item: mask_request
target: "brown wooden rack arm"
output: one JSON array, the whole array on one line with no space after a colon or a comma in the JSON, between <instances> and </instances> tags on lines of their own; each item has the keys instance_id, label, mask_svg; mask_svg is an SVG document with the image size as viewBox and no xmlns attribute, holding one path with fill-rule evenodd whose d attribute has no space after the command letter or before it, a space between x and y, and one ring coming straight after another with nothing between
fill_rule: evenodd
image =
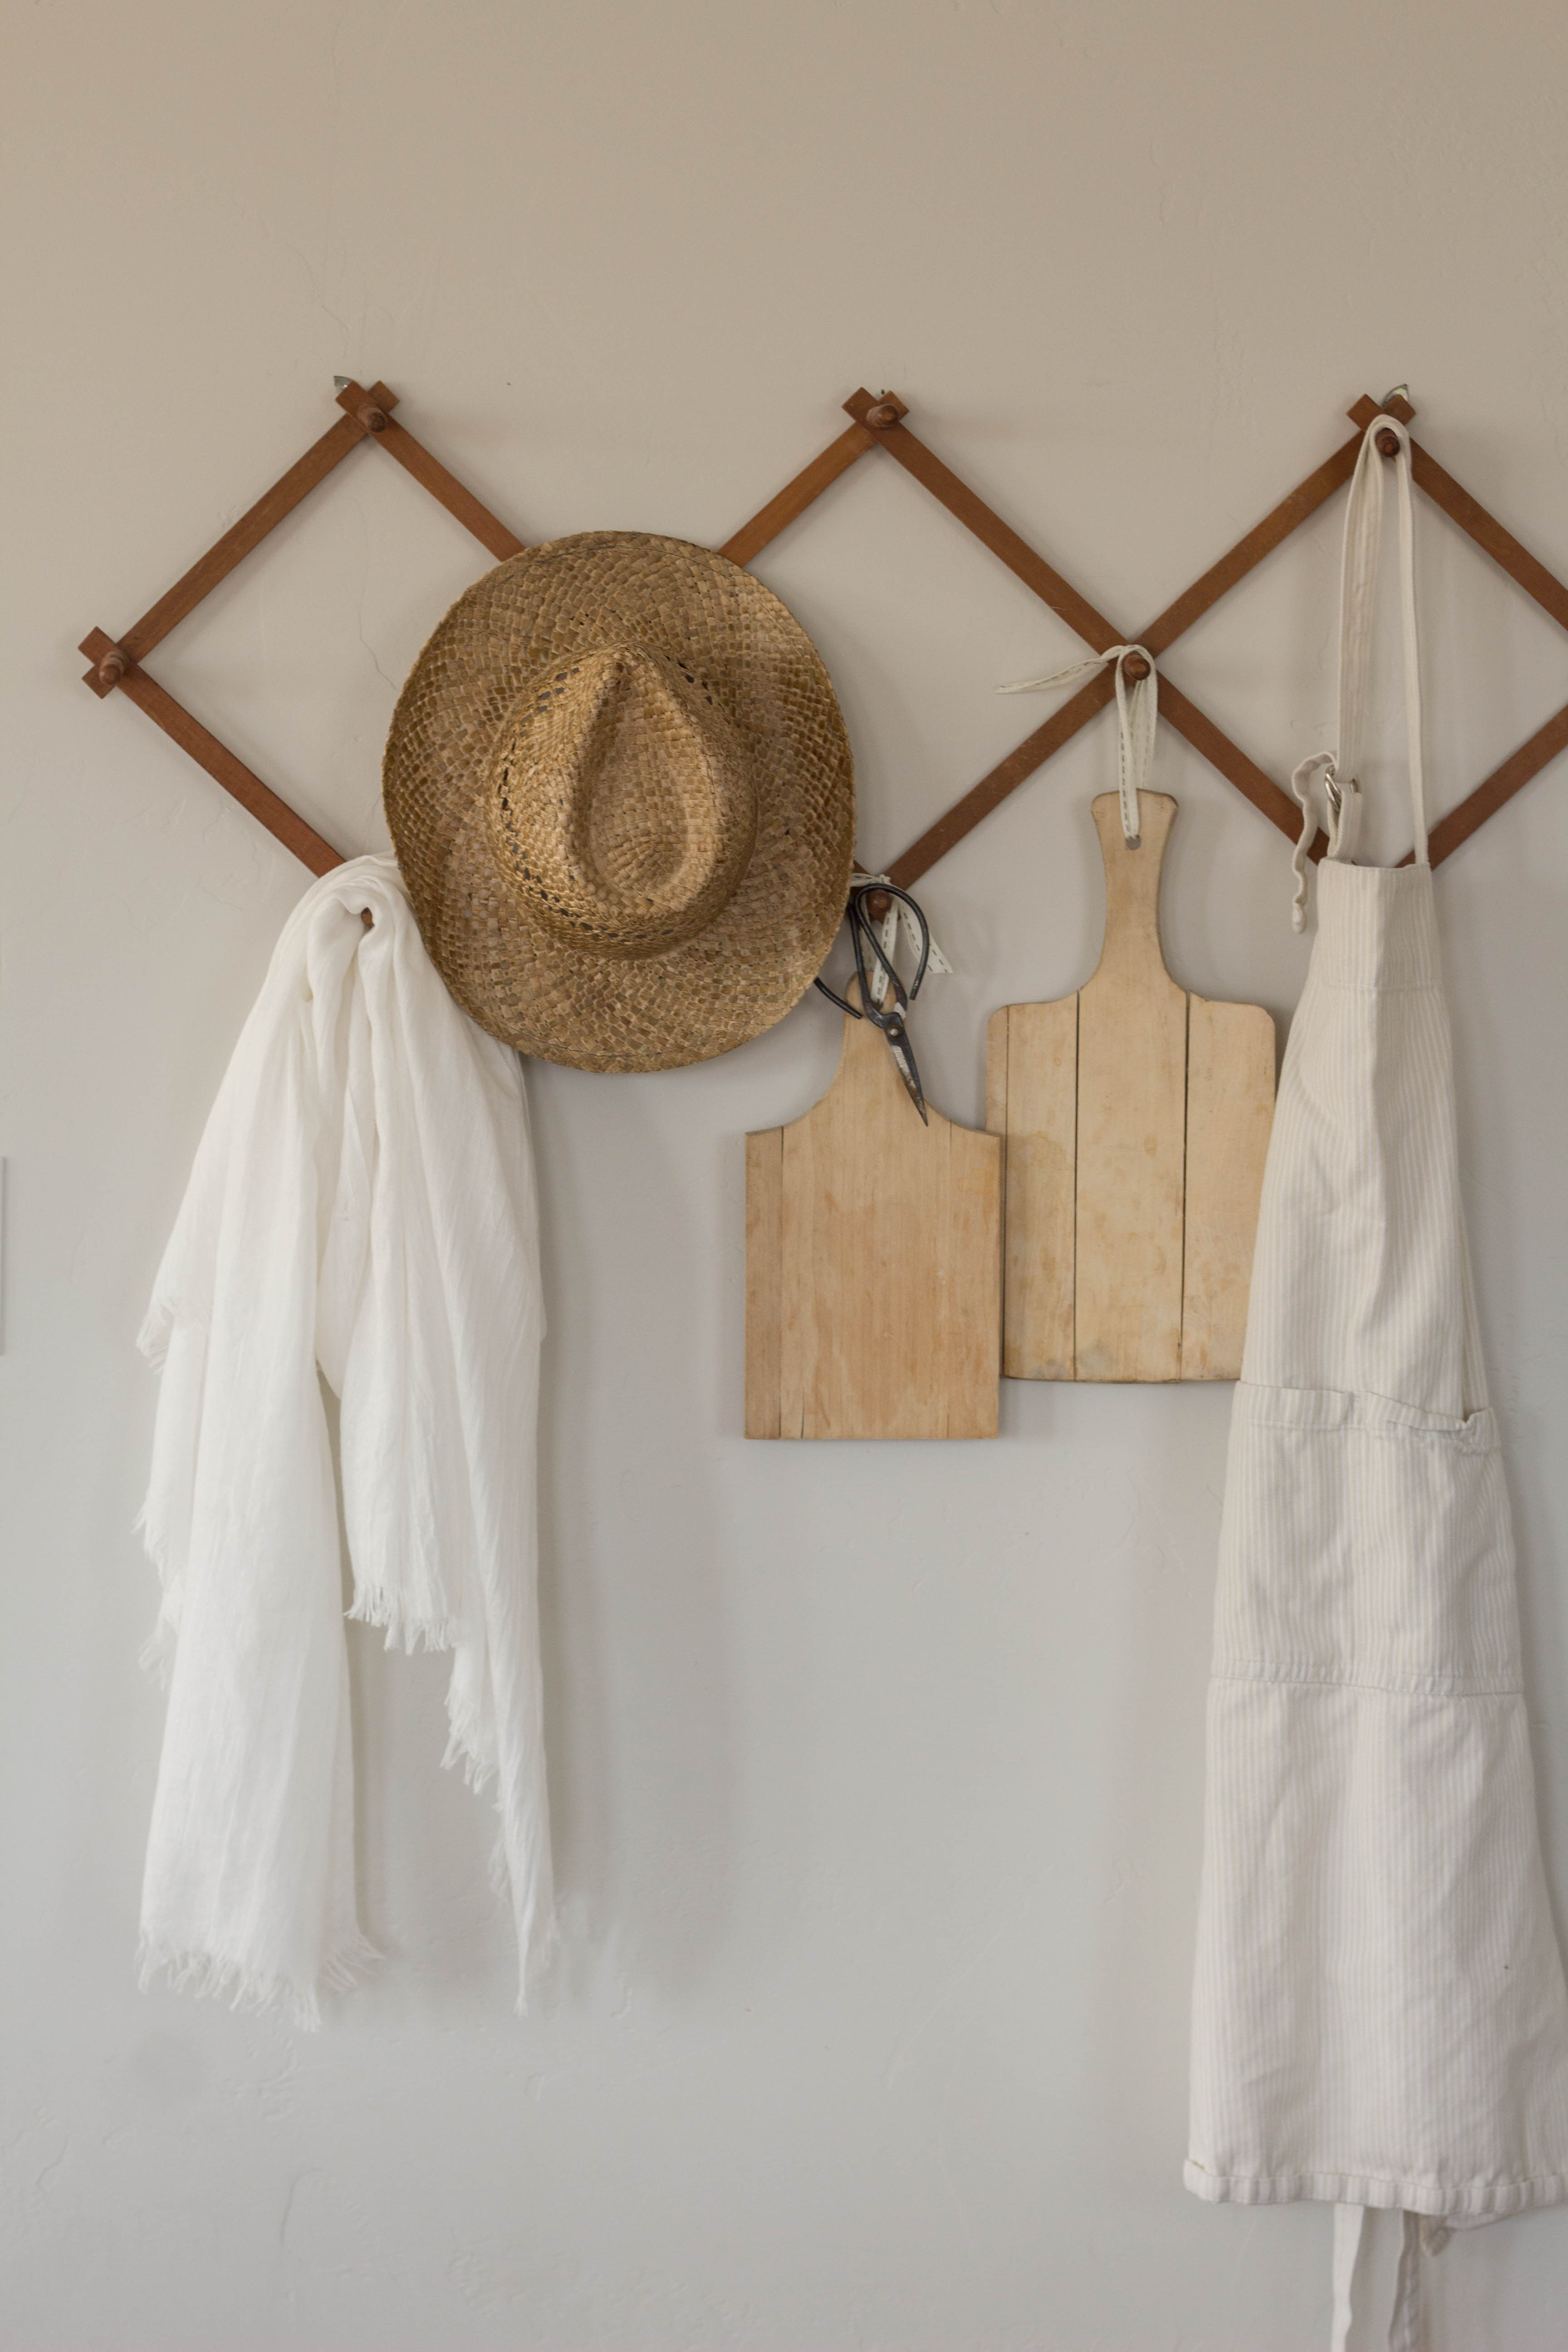
<instances>
[{"instance_id":1,"label":"brown wooden rack arm","mask_svg":"<svg viewBox=\"0 0 1568 2352\"><path fill-rule=\"evenodd\" d=\"M366 428L353 417L344 417L331 426L118 641L132 660L142 661L345 457L368 436ZM395 398L383 386L377 389L389 400Z\"/></svg>"},{"instance_id":2,"label":"brown wooden rack arm","mask_svg":"<svg viewBox=\"0 0 1568 2352\"><path fill-rule=\"evenodd\" d=\"M1568 629L1568 589L1422 447L1411 441L1412 472L1415 484L1561 625Z\"/></svg>"},{"instance_id":3,"label":"brown wooden rack arm","mask_svg":"<svg viewBox=\"0 0 1568 2352\"><path fill-rule=\"evenodd\" d=\"M877 432L877 438L1098 651L1124 640L1108 619L1081 598L902 425L892 422ZM1162 652L1348 480L1360 446L1359 436L1333 454L1145 629L1137 641ZM979 782L889 868L894 881L907 888L1069 740L1111 698L1109 679L1081 692ZM1170 722L1266 816L1291 839L1299 833L1300 813L1292 800L1167 679L1163 684L1163 708ZM864 415L871 395L861 390L846 407Z\"/></svg>"},{"instance_id":4,"label":"brown wooden rack arm","mask_svg":"<svg viewBox=\"0 0 1568 2352\"><path fill-rule=\"evenodd\" d=\"M1568 746L1568 707L1563 706L1430 830L1429 860L1435 867L1461 845L1492 815ZM1400 863L1409 865L1414 859L1410 852Z\"/></svg>"},{"instance_id":5,"label":"brown wooden rack arm","mask_svg":"<svg viewBox=\"0 0 1568 2352\"><path fill-rule=\"evenodd\" d=\"M878 435L858 423L847 429L717 551L739 565L745 566L878 441Z\"/></svg>"},{"instance_id":6,"label":"brown wooden rack arm","mask_svg":"<svg viewBox=\"0 0 1568 2352\"><path fill-rule=\"evenodd\" d=\"M1159 713L1247 800L1293 841L1299 835L1301 820L1300 807L1164 676L1161 675Z\"/></svg>"},{"instance_id":7,"label":"brown wooden rack arm","mask_svg":"<svg viewBox=\"0 0 1568 2352\"><path fill-rule=\"evenodd\" d=\"M1568 629L1568 589L1415 439L1411 439L1412 472L1415 484L1561 625ZM1428 840L1431 865L1439 865L1568 746L1568 705L1563 706L1432 828ZM1416 411L1398 395L1380 404L1364 394L1348 413L1363 430L1381 413L1390 413L1408 425ZM1411 864L1413 851L1401 863Z\"/></svg>"},{"instance_id":8,"label":"brown wooden rack arm","mask_svg":"<svg viewBox=\"0 0 1568 2352\"><path fill-rule=\"evenodd\" d=\"M887 868L893 883L908 889L1111 701L1115 686L1109 673L1084 687L982 779ZM1167 680L1162 683L1162 712L1193 746L1292 841L1300 832L1298 805ZM1325 845L1320 841L1310 854L1320 858Z\"/></svg>"},{"instance_id":9,"label":"brown wooden rack arm","mask_svg":"<svg viewBox=\"0 0 1568 2352\"><path fill-rule=\"evenodd\" d=\"M368 394L352 380L335 394L339 404L383 449L459 521L499 561L524 551L525 544L388 412L394 403L385 386L378 383Z\"/></svg>"},{"instance_id":10,"label":"brown wooden rack arm","mask_svg":"<svg viewBox=\"0 0 1568 2352\"><path fill-rule=\"evenodd\" d=\"M1412 477L1418 487L1560 625L1568 630L1568 589L1420 445L1411 438ZM1396 395L1379 404L1364 394L1347 414L1364 430L1379 413L1391 414L1408 425L1417 413L1407 400Z\"/></svg>"},{"instance_id":11,"label":"brown wooden rack arm","mask_svg":"<svg viewBox=\"0 0 1568 2352\"><path fill-rule=\"evenodd\" d=\"M1164 650L1349 480L1361 446L1361 434L1376 416L1387 413L1408 424L1416 410L1398 394L1381 404L1363 394L1347 414L1362 430L1300 482L1259 522L1148 625L1137 640L1157 655ZM887 421L876 437L1098 651L1122 640L1107 619L1086 603L898 421ZM1056 717L1072 721L1064 730L1048 721L978 783L889 868L895 881L907 888L1067 741L1109 698L1108 691L1091 703L1077 696ZM1163 680L1162 709L1166 718L1199 752L1289 839L1299 837L1300 816L1295 802L1167 678ZM871 396L862 390L845 406L864 418ZM1496 524L1494 530L1528 565L1534 562ZM1310 854L1320 859L1324 845L1320 839ZM1449 484L1458 500L1467 495Z\"/></svg>"},{"instance_id":12,"label":"brown wooden rack arm","mask_svg":"<svg viewBox=\"0 0 1568 2352\"><path fill-rule=\"evenodd\" d=\"M908 889L1114 698L1114 678L1107 672L1086 684L972 788L886 869L896 886Z\"/></svg>"},{"instance_id":13,"label":"brown wooden rack arm","mask_svg":"<svg viewBox=\"0 0 1568 2352\"><path fill-rule=\"evenodd\" d=\"M1358 434L1288 494L1255 529L1247 534L1145 628L1138 640L1158 656L1282 543L1351 477L1361 445Z\"/></svg>"},{"instance_id":14,"label":"brown wooden rack arm","mask_svg":"<svg viewBox=\"0 0 1568 2352\"><path fill-rule=\"evenodd\" d=\"M345 862L341 854L146 673L136 668L121 681L121 690L262 824L315 875L321 876Z\"/></svg>"},{"instance_id":15,"label":"brown wooden rack arm","mask_svg":"<svg viewBox=\"0 0 1568 2352\"><path fill-rule=\"evenodd\" d=\"M343 856L145 671L129 665L113 683L314 874L321 876L345 862ZM93 652L98 640L98 659L118 650L101 632L93 632L81 649Z\"/></svg>"},{"instance_id":16,"label":"brown wooden rack arm","mask_svg":"<svg viewBox=\"0 0 1568 2352\"><path fill-rule=\"evenodd\" d=\"M397 397L379 381L367 391L351 381L337 394L345 415L118 642L96 629L81 644L93 663L86 681L102 697L120 688L317 875L343 862L338 853L137 666L142 658L363 439L374 438L499 559L521 552L524 544L390 415ZM862 386L844 405L855 422L726 543L720 552L747 563L869 447L879 444L1098 652L1121 641L1121 634L906 428L907 405L893 393L876 398ZM892 878L908 887L1109 702L1114 687L1109 677L1093 680L1016 748L895 862ZM1349 478L1360 444L1359 436L1322 464L1145 629L1142 640L1157 655L1172 644ZM1553 617L1568 628L1568 590L1415 443L1411 444L1415 481ZM1283 832L1294 838L1299 822L1294 803L1167 679L1161 706L1176 730ZM1431 848L1437 864L1568 743L1567 705L1433 830ZM1362 432L1381 413L1410 422L1415 408L1397 394L1380 404L1364 395L1347 413Z\"/></svg>"},{"instance_id":17,"label":"brown wooden rack arm","mask_svg":"<svg viewBox=\"0 0 1568 2352\"><path fill-rule=\"evenodd\" d=\"M876 430L880 445L1097 652L1122 641L1112 625L1005 523L904 425L896 420ZM861 390L844 406L862 423L879 405L862 408L870 397Z\"/></svg>"}]
</instances>

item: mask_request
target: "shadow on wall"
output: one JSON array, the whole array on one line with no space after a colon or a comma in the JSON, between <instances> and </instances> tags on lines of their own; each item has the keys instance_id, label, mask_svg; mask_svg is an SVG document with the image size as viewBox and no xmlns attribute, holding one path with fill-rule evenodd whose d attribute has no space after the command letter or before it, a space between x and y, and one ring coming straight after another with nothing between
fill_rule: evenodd
<instances>
[{"instance_id":1,"label":"shadow on wall","mask_svg":"<svg viewBox=\"0 0 1568 2352\"><path fill-rule=\"evenodd\" d=\"M670 1376L669 1368L705 1360L704 1290L692 1273L712 1256L693 1185L671 1146L684 1082L679 1074L605 1078L532 1063L528 1076L535 1124L548 1313L542 1413L542 1603L552 1815L568 1972L578 1973L591 1949L607 1949L619 1974L677 1998L701 1982L730 1914L735 1869L733 1697L728 1652L721 1546L707 1467L708 1400L700 1383ZM626 1169L637 1171L628 1213ZM578 1097L558 1115L552 1098Z\"/></svg>"},{"instance_id":2,"label":"shadow on wall","mask_svg":"<svg viewBox=\"0 0 1568 2352\"><path fill-rule=\"evenodd\" d=\"M689 1274L700 1253L689 1186L664 1143L647 1078L608 1080L530 1064L532 1103L562 1088L596 1088L603 1099L536 1119L546 1309L540 1427L541 1609L547 1758L562 1948L537 1996L542 2011L610 1966L617 1979L682 1997L698 1986L724 1928L733 1881L733 1748L719 1538L700 1460L709 1400L687 1383L660 1378L660 1365L699 1361L700 1303ZM388 1959L369 1998L440 2013L510 2013L517 1966L509 1909L489 1886L494 1811L454 1773L442 1770L449 1655L386 1654L378 1630L348 1626L354 1740L357 1887L363 1928ZM626 1213L626 1168L636 1168L633 1213ZM626 1300L637 1297L637 1328L627 1326Z\"/></svg>"},{"instance_id":3,"label":"shadow on wall","mask_svg":"<svg viewBox=\"0 0 1568 2352\"><path fill-rule=\"evenodd\" d=\"M1568 1807L1562 1793L1568 1772L1568 1727L1557 1695L1568 1688L1568 1593L1559 1571L1568 1528L1557 1460L1558 1433L1548 1427L1537 1400L1548 1383L1539 1376L1561 1347L1561 1324L1542 1278L1537 1226L1522 1224L1510 1208L1518 1171L1562 1167L1568 1147L1568 1041L1557 1018L1531 1024L1533 1085L1526 1095L1513 1081L1499 1045L1540 986L1535 940L1563 936L1567 914L1561 887L1528 856L1493 837L1469 845L1463 856L1476 864L1473 880L1456 859L1452 888L1476 892L1459 914L1438 884L1442 953L1454 1031L1462 1188L1477 1273L1477 1297L1490 1400L1497 1412L1517 1548L1522 1653L1538 1811L1553 1918L1562 1949L1568 1954L1568 1915L1561 1894L1568 1856Z\"/></svg>"},{"instance_id":4,"label":"shadow on wall","mask_svg":"<svg viewBox=\"0 0 1568 2352\"><path fill-rule=\"evenodd\" d=\"M1123 1395L1143 1422L1133 1479L1136 1509L1126 1538L1098 1571L1113 1583L1118 1687L1107 1693L1099 1792L1090 1800L1103 1824L1105 1849L1091 2005L1080 2094L1113 2117L1111 2139L1136 2155L1143 2190L1165 2189L1178 2181L1184 2155L1189 1995L1201 1849L1205 1700L1210 1661L1216 1550L1231 1383L1205 1381ZM1176 1410L1149 1409L1158 1398Z\"/></svg>"}]
</instances>

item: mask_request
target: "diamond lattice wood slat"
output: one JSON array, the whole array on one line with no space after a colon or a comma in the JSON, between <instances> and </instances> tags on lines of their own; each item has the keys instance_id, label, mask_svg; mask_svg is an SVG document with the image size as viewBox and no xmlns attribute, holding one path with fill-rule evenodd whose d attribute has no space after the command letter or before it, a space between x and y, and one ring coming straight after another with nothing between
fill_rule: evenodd
<instances>
[{"instance_id":1,"label":"diamond lattice wood slat","mask_svg":"<svg viewBox=\"0 0 1568 2352\"><path fill-rule=\"evenodd\" d=\"M202 558L118 640L95 627L79 646L92 663L84 681L101 697L121 690L317 875L342 862L342 856L145 671L145 656L358 446L374 441L442 503L498 561L521 551L525 545L394 417L397 396L385 385L339 380L336 397L343 415ZM859 390L844 405L855 421L722 546L721 552L746 565L862 457L880 446L1097 651L1128 639L917 437L905 422L910 409L896 394ZM1348 413L1358 430L1144 629L1137 640L1160 656L1349 478L1363 431L1382 413L1407 423L1416 413L1400 392L1378 403L1363 395ZM1113 679L1106 675L1082 688L977 782L891 865L892 878L907 888L1113 699ZM1563 627L1568 630L1568 589L1415 442L1411 443L1415 482ZM1293 837L1300 824L1296 803L1163 674L1160 715L1283 832ZM1432 828L1432 863L1440 863L1568 744L1567 703Z\"/></svg>"}]
</instances>

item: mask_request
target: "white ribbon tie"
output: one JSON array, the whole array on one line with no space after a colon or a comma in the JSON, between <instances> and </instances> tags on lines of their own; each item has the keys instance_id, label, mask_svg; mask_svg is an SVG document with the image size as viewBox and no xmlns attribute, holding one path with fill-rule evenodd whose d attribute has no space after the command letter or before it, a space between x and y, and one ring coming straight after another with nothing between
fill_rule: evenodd
<instances>
[{"instance_id":1,"label":"white ribbon tie","mask_svg":"<svg viewBox=\"0 0 1568 2352\"><path fill-rule=\"evenodd\" d=\"M1141 845L1138 793L1151 784L1157 717L1157 673L1153 658L1144 646L1115 645L1047 677L1004 685L995 690L1002 693L1046 692L1075 684L1113 662L1119 725L1119 789L1123 835L1130 848ZM1136 654L1147 666L1144 674L1130 682L1124 675L1126 661Z\"/></svg>"},{"instance_id":2,"label":"white ribbon tie","mask_svg":"<svg viewBox=\"0 0 1568 2352\"><path fill-rule=\"evenodd\" d=\"M900 929L903 932L904 942L917 967L921 943L920 929L910 908L900 899L894 897L877 933L882 954L890 961ZM953 969L927 929L927 974L950 974ZM887 873L868 874L856 868L851 876L851 888L881 886L892 888L891 877ZM888 990L888 975L880 962L876 967L870 982L873 1002L880 1007Z\"/></svg>"}]
</instances>

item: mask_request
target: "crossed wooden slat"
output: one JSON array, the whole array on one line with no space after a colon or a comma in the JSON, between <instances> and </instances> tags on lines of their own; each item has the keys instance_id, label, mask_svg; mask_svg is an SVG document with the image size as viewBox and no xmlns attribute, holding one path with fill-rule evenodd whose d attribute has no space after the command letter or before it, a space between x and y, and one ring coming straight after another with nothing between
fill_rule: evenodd
<instances>
[{"instance_id":1,"label":"crossed wooden slat","mask_svg":"<svg viewBox=\"0 0 1568 2352\"><path fill-rule=\"evenodd\" d=\"M372 439L443 504L500 561L525 545L393 416L397 396L385 385L339 381L340 418L236 524L118 640L96 627L79 646L93 664L84 680L101 697L121 690L317 875L343 862L342 856L143 668L144 658L360 443ZM907 425L908 407L896 394L858 390L844 405L854 422L723 545L720 552L746 566L862 456L879 446L895 459L1097 652L1128 639L928 448ZM1138 635L1157 657L1350 478L1364 429L1382 413L1408 423L1416 412L1399 393L1378 403L1364 395L1347 412L1358 431ZM953 803L888 870L907 888L1111 701L1115 681L1106 673L1082 688ZM1414 480L1566 631L1568 590L1419 445L1412 442ZM1300 824L1298 806L1211 719L1161 674L1160 713L1266 816L1293 838ZM1431 831L1432 863L1444 859L1568 744L1567 702Z\"/></svg>"}]
</instances>

